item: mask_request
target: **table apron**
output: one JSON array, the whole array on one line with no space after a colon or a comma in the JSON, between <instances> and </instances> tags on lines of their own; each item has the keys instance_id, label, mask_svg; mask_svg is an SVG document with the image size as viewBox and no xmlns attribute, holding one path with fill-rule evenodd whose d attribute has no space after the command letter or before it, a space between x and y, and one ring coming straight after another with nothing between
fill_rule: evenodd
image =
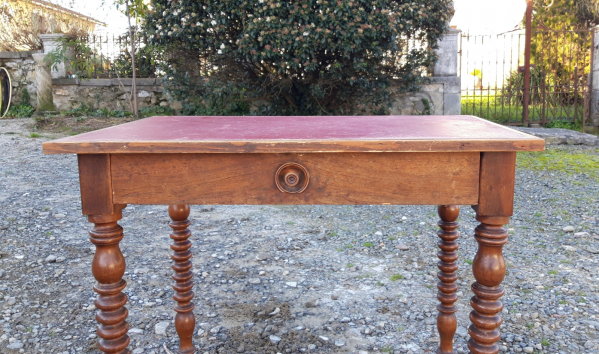
<instances>
[{"instance_id":1,"label":"table apron","mask_svg":"<svg viewBox=\"0 0 599 354\"><path fill-rule=\"evenodd\" d=\"M245 153L239 154L110 154L110 169L113 204L228 204L232 205L285 204L425 204L449 204L474 205L478 203L479 189L480 153L475 152L409 152L405 153L334 153L278 154ZM275 182L275 172L285 163L298 163L305 167L309 175L309 186L301 193L281 193Z\"/></svg>"}]
</instances>

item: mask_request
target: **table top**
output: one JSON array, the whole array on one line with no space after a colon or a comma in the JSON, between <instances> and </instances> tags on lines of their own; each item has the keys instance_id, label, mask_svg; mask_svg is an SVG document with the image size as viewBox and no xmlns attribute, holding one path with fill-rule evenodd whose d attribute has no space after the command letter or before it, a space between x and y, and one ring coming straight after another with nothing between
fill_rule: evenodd
<instances>
[{"instance_id":1,"label":"table top","mask_svg":"<svg viewBox=\"0 0 599 354\"><path fill-rule=\"evenodd\" d=\"M149 118L49 142L43 144L44 154L74 153L79 154L120 153L296 153L319 152L430 152L453 151L543 151L545 140L472 116L275 116L236 116L232 117L218 116L212 117L164 116Z\"/></svg>"}]
</instances>

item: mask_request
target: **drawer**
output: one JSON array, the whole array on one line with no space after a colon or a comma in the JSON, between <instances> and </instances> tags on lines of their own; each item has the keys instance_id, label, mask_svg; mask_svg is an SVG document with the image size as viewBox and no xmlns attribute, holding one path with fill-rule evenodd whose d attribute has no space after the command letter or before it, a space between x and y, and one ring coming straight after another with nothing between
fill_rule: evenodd
<instances>
[{"instance_id":1,"label":"drawer","mask_svg":"<svg viewBox=\"0 0 599 354\"><path fill-rule=\"evenodd\" d=\"M271 154L250 153L234 154L111 154L110 161L113 197L113 203L120 204L283 204L445 204L474 205L478 203L480 158L480 152L419 153L339 153Z\"/></svg>"}]
</instances>

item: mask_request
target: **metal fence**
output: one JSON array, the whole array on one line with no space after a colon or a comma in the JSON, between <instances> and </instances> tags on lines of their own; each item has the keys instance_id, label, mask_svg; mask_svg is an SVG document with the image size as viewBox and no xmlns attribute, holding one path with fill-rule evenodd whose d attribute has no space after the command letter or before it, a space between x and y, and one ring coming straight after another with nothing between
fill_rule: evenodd
<instances>
[{"instance_id":1,"label":"metal fence","mask_svg":"<svg viewBox=\"0 0 599 354\"><path fill-rule=\"evenodd\" d=\"M591 83L589 78L592 62L592 30L580 31L537 31L532 33L531 50L531 69L529 113L529 123L544 125L557 122L582 123L589 117ZM524 61L525 35L523 30L521 33L510 33L499 35L462 35L460 43L460 74L462 78L462 114L471 114L504 124L513 125L522 125L524 86Z\"/></svg>"},{"instance_id":2,"label":"metal fence","mask_svg":"<svg viewBox=\"0 0 599 354\"><path fill-rule=\"evenodd\" d=\"M92 78L128 78L132 77L131 53L131 43L128 35L100 34L90 34L79 38L86 46L76 54L76 62L78 57L85 69L79 71L91 73ZM136 69L137 77L156 77L156 68L155 64L151 58L151 54L145 51L147 44L147 38L139 35L136 39Z\"/></svg>"}]
</instances>

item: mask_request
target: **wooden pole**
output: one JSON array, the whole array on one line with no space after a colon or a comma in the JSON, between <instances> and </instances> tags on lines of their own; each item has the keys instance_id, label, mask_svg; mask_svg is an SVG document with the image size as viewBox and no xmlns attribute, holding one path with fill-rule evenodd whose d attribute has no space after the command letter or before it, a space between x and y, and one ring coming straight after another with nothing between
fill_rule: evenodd
<instances>
[{"instance_id":1,"label":"wooden pole","mask_svg":"<svg viewBox=\"0 0 599 354\"><path fill-rule=\"evenodd\" d=\"M522 124L524 127L528 127L529 121L530 87L530 72L531 50L532 28L532 18L533 0L527 0L526 19L525 46L524 66L523 111Z\"/></svg>"}]
</instances>

